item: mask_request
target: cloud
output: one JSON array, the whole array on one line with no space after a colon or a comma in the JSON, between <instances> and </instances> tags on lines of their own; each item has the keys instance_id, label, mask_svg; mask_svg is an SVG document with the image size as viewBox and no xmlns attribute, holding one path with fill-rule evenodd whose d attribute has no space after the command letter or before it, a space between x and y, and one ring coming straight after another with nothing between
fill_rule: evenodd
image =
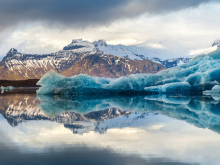
<instances>
[{"instance_id":1,"label":"cloud","mask_svg":"<svg viewBox=\"0 0 220 165\"><path fill-rule=\"evenodd\" d=\"M123 154L117 153L112 150L108 148L105 149L93 147L93 148L86 147L84 144L75 146L65 145L60 146L56 147L46 148L45 150L41 150L41 153L35 153L30 150L27 152L23 153L19 150L25 150L25 148L20 149L14 145L9 147L3 143L0 142L0 148L1 146L0 155L0 164L15 165L13 164L22 165L26 165L33 164L31 165L47 164L51 164L55 165L66 164L89 165L87 164L104 165L131 165L135 164L142 165L148 165L150 164L155 165L159 164L168 165L172 164L185 165L190 164L188 163L180 162L166 158L151 158L145 159L136 154L130 155Z\"/></svg>"},{"instance_id":2,"label":"cloud","mask_svg":"<svg viewBox=\"0 0 220 165\"><path fill-rule=\"evenodd\" d=\"M95 26L99 25L108 24L116 20L124 18L130 18L138 16L146 12L153 14L158 14L170 12L190 7L195 7L205 2L209 2L211 0L144 0L81 0L40 0L0 0L0 31L21 23L25 24L34 22L38 21L42 22L46 25L54 26L60 28L67 28L71 27L78 28L82 28L90 26Z\"/></svg>"}]
</instances>

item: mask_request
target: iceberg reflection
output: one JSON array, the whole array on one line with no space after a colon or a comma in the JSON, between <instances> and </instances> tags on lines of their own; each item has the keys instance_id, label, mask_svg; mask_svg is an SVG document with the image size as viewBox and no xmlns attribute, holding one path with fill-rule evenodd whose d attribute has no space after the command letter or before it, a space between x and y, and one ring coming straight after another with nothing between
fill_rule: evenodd
<instances>
[{"instance_id":1,"label":"iceberg reflection","mask_svg":"<svg viewBox=\"0 0 220 165\"><path fill-rule=\"evenodd\" d=\"M68 111L85 115L108 109L118 109L122 111L127 111L127 114L134 113L158 113L170 117L185 121L194 125L201 128L208 128L217 132L220 133L220 115L220 101L216 100L211 97L204 97L200 96L196 97L192 97L165 95L152 95L144 97L143 96L127 97L117 97L97 99L90 98L79 98L68 96L62 96L38 95L37 97L41 103L37 105L43 110L44 114L51 118L55 117Z\"/></svg>"}]
</instances>

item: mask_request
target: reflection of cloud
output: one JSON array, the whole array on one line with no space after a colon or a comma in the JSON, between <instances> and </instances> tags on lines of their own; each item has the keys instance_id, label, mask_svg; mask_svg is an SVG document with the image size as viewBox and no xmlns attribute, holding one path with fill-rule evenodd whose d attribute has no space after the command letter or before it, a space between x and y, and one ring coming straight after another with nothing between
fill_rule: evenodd
<instances>
[{"instance_id":1,"label":"reflection of cloud","mask_svg":"<svg viewBox=\"0 0 220 165\"><path fill-rule=\"evenodd\" d=\"M148 44L148 46L153 48L164 49L163 45L161 45L156 43L154 44Z\"/></svg>"},{"instance_id":2,"label":"reflection of cloud","mask_svg":"<svg viewBox=\"0 0 220 165\"><path fill-rule=\"evenodd\" d=\"M163 125L152 125L152 126L148 128L150 129L160 129L164 127Z\"/></svg>"},{"instance_id":3,"label":"reflection of cloud","mask_svg":"<svg viewBox=\"0 0 220 165\"><path fill-rule=\"evenodd\" d=\"M161 163L165 165L176 164L180 165L182 164L187 165L187 163L175 161L171 159L163 158L152 158L146 159L142 158L135 154L128 155L124 155L116 152L108 148L87 147L83 145L76 146L72 147L68 145L57 146L53 147L47 148L47 152L39 154L40 153L29 152L24 154L20 152L20 151L15 145L12 149L4 147L0 143L0 163L6 165L12 165L16 164L19 165L28 165L32 164L34 165L45 164L45 162L48 164L58 165L62 164L69 165L75 164L80 165L89 165L87 164L96 165L133 165L137 164L138 165L161 164Z\"/></svg>"},{"instance_id":4,"label":"reflection of cloud","mask_svg":"<svg viewBox=\"0 0 220 165\"><path fill-rule=\"evenodd\" d=\"M120 157L123 160L122 165L124 162L124 157L128 158L134 152L136 156L144 158L143 162L147 161L151 158L147 155L151 155L154 157L169 158L164 161L171 161L168 159L177 160L181 162L208 164L211 162L219 162L219 157L214 155L219 155L220 140L220 136L207 129L201 129L187 123L160 115L154 115L156 116L149 115L148 117L137 120L121 129L117 128L118 127L109 128L105 134L101 134L93 131L82 135L73 134L61 124L52 122L38 121L29 121L21 124L14 128L10 127L4 119L0 121L1 126L0 128L4 134L9 136L12 142L22 147L18 149L26 154L20 155L18 156L34 156L34 152L41 154L44 159L53 158L45 155L55 155L65 161L62 156L66 153L66 160L73 160L73 158L77 160L73 155L82 155L83 149L85 155L91 155L93 154L87 151L91 151L95 148L94 153L97 153L95 157L100 157L98 150L108 155L116 156L113 154L117 153L116 157ZM139 161L137 157L133 158L129 161ZM111 164L118 163L111 160ZM161 129L151 129L156 127ZM85 147L80 148L79 145ZM73 156L72 159L68 155ZM45 154L49 152L52 154ZM104 156L103 158L109 159Z\"/></svg>"}]
</instances>

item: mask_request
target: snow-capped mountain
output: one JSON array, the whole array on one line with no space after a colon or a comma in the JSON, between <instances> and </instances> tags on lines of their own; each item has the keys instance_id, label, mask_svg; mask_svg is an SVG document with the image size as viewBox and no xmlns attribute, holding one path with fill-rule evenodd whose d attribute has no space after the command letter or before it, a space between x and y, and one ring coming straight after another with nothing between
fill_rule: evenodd
<instances>
[{"instance_id":1,"label":"snow-capped mountain","mask_svg":"<svg viewBox=\"0 0 220 165\"><path fill-rule=\"evenodd\" d=\"M109 54L101 51L97 49L97 45L93 43L79 39L80 40L73 40L72 43L66 46L62 50L55 53L47 54L28 54L20 53L15 49L13 48L9 51L0 64L0 79L8 79L12 80L17 79L38 79L42 77L45 73L52 69L62 74L67 76L71 76L76 75L82 73L87 74L92 76L107 77L115 78L116 77L127 76L131 74L142 73L155 73L166 68L162 65L148 60L134 60L124 57ZM101 46L101 44L98 45Z\"/></svg>"},{"instance_id":2,"label":"snow-capped mountain","mask_svg":"<svg viewBox=\"0 0 220 165\"><path fill-rule=\"evenodd\" d=\"M212 47L217 46L218 50L220 47L220 40L215 40L213 44L212 43Z\"/></svg>"},{"instance_id":3,"label":"snow-capped mountain","mask_svg":"<svg viewBox=\"0 0 220 165\"><path fill-rule=\"evenodd\" d=\"M149 60L163 65L168 68L183 64L188 62L192 58L188 57L184 58L185 57L180 57L180 53L182 55L184 51L182 47L174 45L175 46L169 46L172 45L171 43L167 44L169 42L166 42L166 49L150 47L148 43L146 42L142 44L136 46L134 45L130 46L120 45L108 45L104 40L100 40L93 42L85 41L81 39L75 39L77 40L72 40L72 43L67 46L65 46L63 50L70 50L76 52L89 52L100 51L109 54L121 57L125 57L130 59L133 60ZM178 56L178 58L170 58L177 56Z\"/></svg>"},{"instance_id":4,"label":"snow-capped mountain","mask_svg":"<svg viewBox=\"0 0 220 165\"><path fill-rule=\"evenodd\" d=\"M64 61L65 59L69 60L68 56L64 56L64 54L68 54L75 53L81 54L99 52L104 52L102 53L128 58L132 60L149 60L163 65L168 68L177 66L189 62L194 56L185 55L190 54L189 50L182 46L178 41L172 40L150 40L143 43L142 44L126 46L124 45L113 45L107 44L104 40L100 40L92 42L80 39L74 39L71 43L64 47L62 51L58 51L61 46L58 47L57 45L65 45L66 42L60 41L61 44L56 44L56 47L52 46L51 47L51 43L46 44L45 43L43 49L42 46L38 49L37 45L41 45L37 41L32 40L18 44L18 50L22 52L26 52L26 55L35 51L39 53L44 53L40 51L38 50L42 48L46 54L55 54L59 56L58 58L64 57ZM220 48L220 40L216 40L211 46ZM57 51L56 53L49 53L54 51ZM32 54L35 55L37 54Z\"/></svg>"},{"instance_id":5,"label":"snow-capped mountain","mask_svg":"<svg viewBox=\"0 0 220 165\"><path fill-rule=\"evenodd\" d=\"M45 54L30 54L20 53L15 49L11 49L3 59L0 65L0 79L39 79L48 71L52 69L67 76L71 76L82 73L88 74L93 76L108 77L115 77L126 76L130 74L141 73L155 73L162 69L169 68L187 63L195 56L183 56L188 53L183 46L171 41L163 41L159 42L153 41L148 41L138 45L124 46L126 45L109 45L104 40L100 40L93 42L86 41L81 39L75 39L61 50L55 53ZM220 48L220 40L216 40L212 46ZM178 58L170 58L175 56ZM149 61L155 62L153 64ZM25 46L28 43L24 43Z\"/></svg>"},{"instance_id":6,"label":"snow-capped mountain","mask_svg":"<svg viewBox=\"0 0 220 165\"><path fill-rule=\"evenodd\" d=\"M126 57L133 60L150 60L154 62L159 63L163 65L168 68L183 64L188 62L192 58L190 57L181 57L181 55L184 56L183 53L184 51L182 47L178 49L175 47L179 47L177 46L170 46L169 49L165 48L164 49L162 45L157 44L153 45L149 44L146 42L142 44L129 46L119 45L109 45L103 40L93 42L96 48L101 51L118 56ZM175 57L176 56L179 58L172 58L170 57ZM168 45L165 46L168 47ZM176 48L177 50L174 49Z\"/></svg>"},{"instance_id":7,"label":"snow-capped mountain","mask_svg":"<svg viewBox=\"0 0 220 165\"><path fill-rule=\"evenodd\" d=\"M72 42L68 45L63 48L63 50L73 50L75 52L92 52L96 51L96 47L95 47L94 43L92 43L88 41L84 41L81 39L75 39L77 40L72 40Z\"/></svg>"}]
</instances>

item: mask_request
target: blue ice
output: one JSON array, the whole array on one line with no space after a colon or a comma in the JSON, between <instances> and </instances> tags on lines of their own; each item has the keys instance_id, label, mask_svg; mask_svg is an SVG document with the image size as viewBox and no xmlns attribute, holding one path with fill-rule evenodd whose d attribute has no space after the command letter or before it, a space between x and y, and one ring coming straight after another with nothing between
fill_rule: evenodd
<instances>
[{"instance_id":1,"label":"blue ice","mask_svg":"<svg viewBox=\"0 0 220 165\"><path fill-rule=\"evenodd\" d=\"M78 75L71 77L66 77L59 74L54 71L50 71L41 78L42 79L36 84L42 86L37 92L37 94L58 95L81 95L79 94L95 95L93 94L103 95L111 93L136 92L161 93L183 93L202 92L207 90L211 90L214 86L219 85L220 79L220 60L216 60L209 56L205 56L191 61L189 63L172 68L167 69L159 72L155 74L134 74L127 77L122 77L114 79L110 78L103 78L91 76L83 74Z\"/></svg>"}]
</instances>

